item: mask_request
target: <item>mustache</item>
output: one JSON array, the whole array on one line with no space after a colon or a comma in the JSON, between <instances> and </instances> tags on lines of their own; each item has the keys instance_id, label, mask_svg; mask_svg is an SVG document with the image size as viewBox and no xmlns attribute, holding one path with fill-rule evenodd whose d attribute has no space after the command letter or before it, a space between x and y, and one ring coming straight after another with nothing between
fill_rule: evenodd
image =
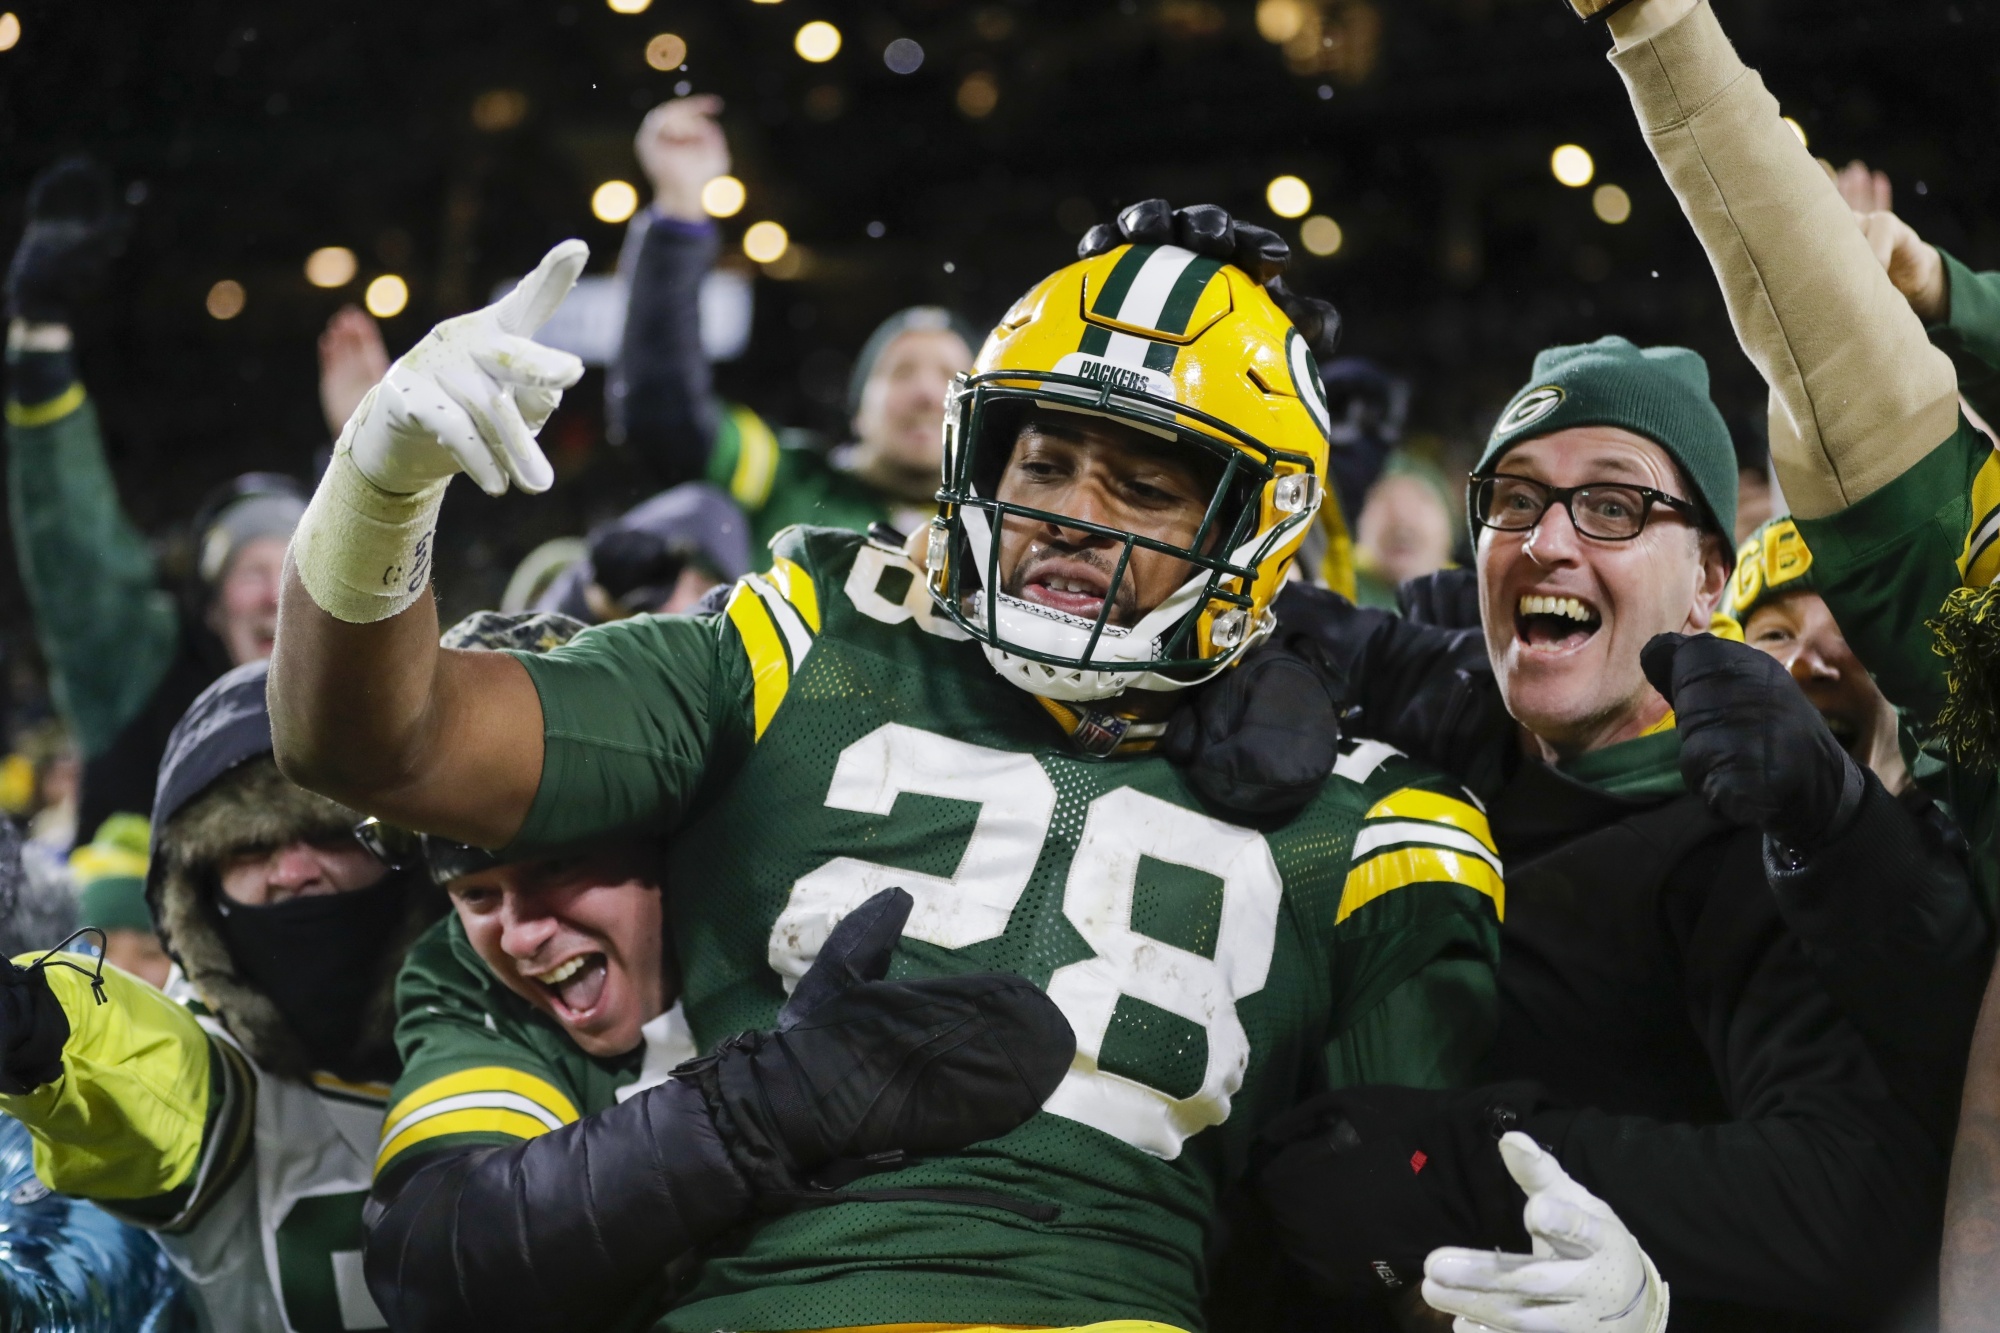
<instances>
[{"instance_id":1,"label":"mustache","mask_svg":"<svg viewBox=\"0 0 2000 1333\"><path fill-rule=\"evenodd\" d=\"M1102 574L1109 589L1107 598L1112 611L1107 624L1125 626L1136 621L1137 589L1129 563L1122 576L1113 581L1117 568L1117 558L1093 547L1076 547L1058 541L1040 540L1030 545L1011 576L1003 581L1002 592L1018 598L1034 574L1043 566L1058 561L1088 565Z\"/></svg>"}]
</instances>

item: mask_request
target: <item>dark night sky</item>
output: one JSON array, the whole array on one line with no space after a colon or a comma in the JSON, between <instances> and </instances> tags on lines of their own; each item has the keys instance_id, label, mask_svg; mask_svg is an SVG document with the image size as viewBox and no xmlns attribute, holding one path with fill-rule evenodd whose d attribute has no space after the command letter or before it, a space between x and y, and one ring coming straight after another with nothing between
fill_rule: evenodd
<instances>
[{"instance_id":1,"label":"dark night sky","mask_svg":"<svg viewBox=\"0 0 2000 1333\"><path fill-rule=\"evenodd\" d=\"M1414 426L1462 450L1479 437L1540 346L1619 332L1641 341L1684 341L1708 354L1731 419L1758 416L1762 390L1733 343L1707 268L1643 148L1598 31L1578 25L1557 0L1374 0L1381 47L1364 77L1292 72L1243 4L1184 0L851 3L657 0L641 15L612 14L601 0L306 4L16 1L25 36L0 59L0 234L17 230L28 180L60 153L88 148L145 191L118 285L82 323L83 361L134 516L163 534L214 482L251 465L304 472L326 440L315 397L312 339L334 307L360 293L309 287L300 265L317 245L352 246L367 277L390 268L410 279L411 306L385 326L392 354L570 234L591 242L595 272L610 267L623 230L590 217L591 188L610 176L640 181L628 144L640 114L684 80L728 99L725 123L752 203L724 231L776 217L814 258L797 281L761 279L751 352L722 373L724 388L778 422L837 431L845 361L877 318L915 299L947 301L982 320L1070 255L1081 224L1146 195L1217 202L1269 224L1262 186L1280 171L1301 175L1347 235L1339 255L1298 265L1293 285L1334 300L1347 316L1348 347L1414 377ZM1976 265L1999 265L2000 7L1991 0L1724 0L1722 19L1821 155L1865 158L1893 174L1899 210L1922 232ZM597 437L599 378L590 377L549 429L567 480L554 498L488 501L455 487L446 534L449 605L489 598L525 546L642 496L647 479ZM1611 228L1548 172L1549 151L1580 142L1635 203L1631 222ZM472 125L473 99L495 88L525 93L528 113L516 128L487 134ZM839 24L846 46L830 64L808 65L790 49L793 30L815 17ZM204 314L204 292L223 276L248 288L248 309L226 324ZM961 79L987 73L1000 93L991 115L973 120L954 105ZM668 30L689 42L687 73L648 69L645 41ZM927 58L910 76L887 70L881 51L898 36L920 41ZM0 603L18 644L19 593L5 576Z\"/></svg>"}]
</instances>

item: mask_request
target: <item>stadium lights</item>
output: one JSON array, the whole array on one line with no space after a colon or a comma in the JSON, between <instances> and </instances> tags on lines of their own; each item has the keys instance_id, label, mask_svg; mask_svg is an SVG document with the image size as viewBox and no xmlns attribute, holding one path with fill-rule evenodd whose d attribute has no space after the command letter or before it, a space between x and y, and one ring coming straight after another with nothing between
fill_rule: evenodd
<instances>
[{"instance_id":1,"label":"stadium lights","mask_svg":"<svg viewBox=\"0 0 2000 1333\"><path fill-rule=\"evenodd\" d=\"M1333 255L1339 251L1344 241L1343 231L1335 220L1323 213L1306 218L1301 225L1300 238L1302 246L1311 254L1321 257Z\"/></svg>"},{"instance_id":2,"label":"stadium lights","mask_svg":"<svg viewBox=\"0 0 2000 1333\"><path fill-rule=\"evenodd\" d=\"M770 264L782 257L789 247L789 238L784 226L774 221L760 221L753 224L746 230L742 244L745 255L750 259L761 264Z\"/></svg>"},{"instance_id":3,"label":"stadium lights","mask_svg":"<svg viewBox=\"0 0 2000 1333\"><path fill-rule=\"evenodd\" d=\"M1310 189L1304 181L1297 176L1281 175L1270 181L1266 191L1267 203L1273 212L1283 218L1296 218L1305 214L1311 207L1312 197Z\"/></svg>"},{"instance_id":4,"label":"stadium lights","mask_svg":"<svg viewBox=\"0 0 2000 1333\"><path fill-rule=\"evenodd\" d=\"M987 71L976 71L963 78L956 95L956 104L962 113L973 119L982 119L993 111L999 99L999 89L995 77Z\"/></svg>"},{"instance_id":5,"label":"stadium lights","mask_svg":"<svg viewBox=\"0 0 2000 1333\"><path fill-rule=\"evenodd\" d=\"M319 288L335 288L343 286L353 280L358 268L357 260L353 251L343 246L328 246L317 249L310 254L305 262L304 273L309 283Z\"/></svg>"},{"instance_id":6,"label":"stadium lights","mask_svg":"<svg viewBox=\"0 0 2000 1333\"><path fill-rule=\"evenodd\" d=\"M883 53L884 64L894 73L904 75L916 72L924 62L924 50L918 42L909 38L898 38L888 44Z\"/></svg>"},{"instance_id":7,"label":"stadium lights","mask_svg":"<svg viewBox=\"0 0 2000 1333\"><path fill-rule=\"evenodd\" d=\"M721 175L713 178L704 185L701 192L701 203L704 211L713 217L722 218L732 217L742 209L747 199L747 192L742 182L731 175Z\"/></svg>"},{"instance_id":8,"label":"stadium lights","mask_svg":"<svg viewBox=\"0 0 2000 1333\"><path fill-rule=\"evenodd\" d=\"M651 68L661 71L675 70L687 60L688 46L684 39L673 33L659 33L649 40L645 50L645 58Z\"/></svg>"},{"instance_id":9,"label":"stadium lights","mask_svg":"<svg viewBox=\"0 0 2000 1333\"><path fill-rule=\"evenodd\" d=\"M408 303L409 291L406 283L400 276L393 274L383 274L373 279L365 289L364 304L369 313L378 318L391 318L401 313Z\"/></svg>"},{"instance_id":10,"label":"stadium lights","mask_svg":"<svg viewBox=\"0 0 2000 1333\"><path fill-rule=\"evenodd\" d=\"M1563 144L1553 151L1550 158L1550 168L1556 180L1567 187L1580 188L1588 184L1594 176L1595 167L1591 154L1583 147L1573 144Z\"/></svg>"},{"instance_id":11,"label":"stadium lights","mask_svg":"<svg viewBox=\"0 0 2000 1333\"><path fill-rule=\"evenodd\" d=\"M639 200L637 189L627 181L615 179L601 183L594 191L591 198L592 213L599 221L615 224L625 222L636 212Z\"/></svg>"},{"instance_id":12,"label":"stadium lights","mask_svg":"<svg viewBox=\"0 0 2000 1333\"><path fill-rule=\"evenodd\" d=\"M1592 203L1594 214L1603 222L1613 225L1623 224L1631 217L1632 207L1630 196L1624 189L1614 184L1599 185L1593 194Z\"/></svg>"},{"instance_id":13,"label":"stadium lights","mask_svg":"<svg viewBox=\"0 0 2000 1333\"><path fill-rule=\"evenodd\" d=\"M19 42L22 32L22 25L17 15L10 11L0 14L0 51L10 50Z\"/></svg>"},{"instance_id":14,"label":"stadium lights","mask_svg":"<svg viewBox=\"0 0 2000 1333\"><path fill-rule=\"evenodd\" d=\"M1297 36L1305 25L1308 16L1306 6L1301 0L1260 0L1255 11L1255 22L1260 36L1269 43L1281 45Z\"/></svg>"},{"instance_id":15,"label":"stadium lights","mask_svg":"<svg viewBox=\"0 0 2000 1333\"><path fill-rule=\"evenodd\" d=\"M246 293L242 285L234 280L222 279L213 284L207 293L205 305L208 314L217 320L226 321L234 318L242 312L246 303Z\"/></svg>"},{"instance_id":16,"label":"stadium lights","mask_svg":"<svg viewBox=\"0 0 2000 1333\"><path fill-rule=\"evenodd\" d=\"M816 20L804 24L797 32L794 43L797 54L810 63L823 63L830 60L839 52L842 42L842 36L838 28L830 22Z\"/></svg>"},{"instance_id":17,"label":"stadium lights","mask_svg":"<svg viewBox=\"0 0 2000 1333\"><path fill-rule=\"evenodd\" d=\"M642 13L650 7L651 0L607 0L608 7L615 13L624 14L635 14Z\"/></svg>"}]
</instances>

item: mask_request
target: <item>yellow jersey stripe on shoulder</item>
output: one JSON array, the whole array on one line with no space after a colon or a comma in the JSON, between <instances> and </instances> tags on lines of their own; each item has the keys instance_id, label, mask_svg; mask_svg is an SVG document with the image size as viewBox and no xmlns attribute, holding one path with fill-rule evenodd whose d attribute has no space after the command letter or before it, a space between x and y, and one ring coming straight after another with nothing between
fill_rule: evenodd
<instances>
[{"instance_id":1,"label":"yellow jersey stripe on shoulder","mask_svg":"<svg viewBox=\"0 0 2000 1333\"><path fill-rule=\"evenodd\" d=\"M1417 884L1447 882L1470 888L1492 899L1497 917L1504 919L1504 883L1498 871L1486 859L1463 852L1428 846L1412 846L1380 853L1352 867L1347 877L1335 919L1338 925L1368 903L1398 889Z\"/></svg>"},{"instance_id":2,"label":"yellow jersey stripe on shoulder","mask_svg":"<svg viewBox=\"0 0 2000 1333\"><path fill-rule=\"evenodd\" d=\"M2000 577L2000 454L1990 451L1975 475L1971 489L1970 509L1972 520L1958 563L1962 585L1975 587L1987 586Z\"/></svg>"},{"instance_id":3,"label":"yellow jersey stripe on shoulder","mask_svg":"<svg viewBox=\"0 0 2000 1333\"><path fill-rule=\"evenodd\" d=\"M1497 847L1493 840L1487 815L1467 801L1451 796L1414 787L1394 791L1370 808L1365 815L1365 820L1416 820L1449 826L1471 835L1488 851L1497 856Z\"/></svg>"},{"instance_id":4,"label":"yellow jersey stripe on shoulder","mask_svg":"<svg viewBox=\"0 0 2000 1333\"><path fill-rule=\"evenodd\" d=\"M385 1116L385 1137L393 1133L405 1119L429 1106L445 1099L471 1094L511 1095L523 1098L557 1118L558 1123L569 1123L579 1118L577 1108L564 1093L542 1078L511 1066L481 1066L460 1070L423 1084L403 1097Z\"/></svg>"},{"instance_id":5,"label":"yellow jersey stripe on shoulder","mask_svg":"<svg viewBox=\"0 0 2000 1333\"><path fill-rule=\"evenodd\" d=\"M47 425L66 417L81 408L87 397L83 384L76 381L55 398L36 404L22 404L9 400L4 408L8 424L29 428Z\"/></svg>"},{"instance_id":6,"label":"yellow jersey stripe on shoulder","mask_svg":"<svg viewBox=\"0 0 2000 1333\"><path fill-rule=\"evenodd\" d=\"M765 577L753 574L745 576L745 581L761 598L784 642L792 671L795 675L801 669L813 643L813 636L799 614L792 605Z\"/></svg>"},{"instance_id":7,"label":"yellow jersey stripe on shoulder","mask_svg":"<svg viewBox=\"0 0 2000 1333\"><path fill-rule=\"evenodd\" d=\"M495 1108L466 1108L430 1117L413 1124L398 1134L384 1141L378 1153L374 1169L377 1174L396 1156L422 1142L447 1135L473 1133L495 1133L521 1139L537 1137L555 1128L539 1118L513 1109Z\"/></svg>"},{"instance_id":8,"label":"yellow jersey stripe on shoulder","mask_svg":"<svg viewBox=\"0 0 2000 1333\"><path fill-rule=\"evenodd\" d=\"M738 449L736 466L729 485L730 495L741 505L753 511L761 509L769 499L777 468L779 444L771 429L754 411L740 405L730 408L728 416L737 433Z\"/></svg>"},{"instance_id":9,"label":"yellow jersey stripe on shoulder","mask_svg":"<svg viewBox=\"0 0 2000 1333\"><path fill-rule=\"evenodd\" d=\"M726 606L726 613L743 640L753 680L754 733L757 740L761 738L789 688L790 670L785 650L768 608L746 579L738 583Z\"/></svg>"},{"instance_id":10,"label":"yellow jersey stripe on shoulder","mask_svg":"<svg viewBox=\"0 0 2000 1333\"><path fill-rule=\"evenodd\" d=\"M813 634L817 635L822 627L816 591L810 575L794 561L778 555L765 577L797 611Z\"/></svg>"}]
</instances>

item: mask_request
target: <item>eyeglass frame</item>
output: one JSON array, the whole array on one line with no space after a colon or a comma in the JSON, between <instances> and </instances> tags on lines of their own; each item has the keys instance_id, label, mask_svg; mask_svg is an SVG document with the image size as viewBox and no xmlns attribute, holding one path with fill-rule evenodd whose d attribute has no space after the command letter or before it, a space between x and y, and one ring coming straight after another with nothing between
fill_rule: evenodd
<instances>
[{"instance_id":1,"label":"eyeglass frame","mask_svg":"<svg viewBox=\"0 0 2000 1333\"><path fill-rule=\"evenodd\" d=\"M1697 503L1656 489L1628 482L1605 481L1591 482L1569 487L1557 487L1531 477L1497 472L1469 477L1468 518L1475 527L1496 532L1532 533L1537 529L1551 507L1561 504L1577 534L1594 541L1619 542L1634 540L1647 529L1654 504L1662 505L1676 513L1698 528L1702 526L1702 511ZM1576 494L1594 489L1617 489L1637 493L1644 503L1637 528L1630 534L1620 537L1599 536L1585 530L1578 522L1571 502ZM1501 479L1527 483L1547 493L1543 505L1533 522L1523 527L1513 528L1499 526L1482 518L1477 498L1480 487Z\"/></svg>"}]
</instances>

